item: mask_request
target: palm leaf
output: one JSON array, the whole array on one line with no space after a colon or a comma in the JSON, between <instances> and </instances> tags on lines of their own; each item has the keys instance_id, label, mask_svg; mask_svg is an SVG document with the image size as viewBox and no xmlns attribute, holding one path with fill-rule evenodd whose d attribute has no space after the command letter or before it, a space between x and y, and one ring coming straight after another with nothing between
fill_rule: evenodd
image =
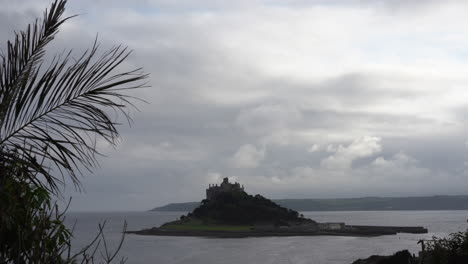
<instances>
[{"instance_id":1,"label":"palm leaf","mask_svg":"<svg viewBox=\"0 0 468 264\"><path fill-rule=\"evenodd\" d=\"M66 0L62 1L55 1L51 6L50 11L46 10L43 17L43 21L41 24L36 20L34 24L28 26L26 30L15 34L16 36L14 42L7 41L7 55L0 55L1 62L0 69L0 121L3 121L7 105L9 100L14 100L15 94L20 91L29 78L31 72L35 70L35 67L45 53L44 48L54 37L58 31L60 25L72 17L61 18L65 9Z\"/></svg>"},{"instance_id":2,"label":"palm leaf","mask_svg":"<svg viewBox=\"0 0 468 264\"><path fill-rule=\"evenodd\" d=\"M14 44L9 43L7 56L2 57L0 69L0 146L4 152L17 152L42 175L48 188L54 192L67 174L78 187L81 168L89 169L95 166L97 152L95 145L97 138L102 138L112 144L120 137L116 127L118 123L110 116L110 112L120 112L130 121L126 110L133 98L125 94L126 90L143 87L142 80L148 76L142 73L141 69L119 72L118 68L130 53L126 48L118 45L99 55L97 42L77 59L72 60L71 52L56 56L47 68L43 67L44 46L53 39L59 27L66 19L60 18L64 11L66 1L55 1L49 12L45 11L43 24L36 23L25 31L17 34ZM62 176L61 180L51 174L49 168L57 168Z\"/></svg>"}]
</instances>

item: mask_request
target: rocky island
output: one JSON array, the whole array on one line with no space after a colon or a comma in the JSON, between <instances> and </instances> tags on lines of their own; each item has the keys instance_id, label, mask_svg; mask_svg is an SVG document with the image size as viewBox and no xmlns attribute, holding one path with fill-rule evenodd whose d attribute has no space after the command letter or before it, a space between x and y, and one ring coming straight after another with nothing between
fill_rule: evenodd
<instances>
[{"instance_id":1,"label":"rocky island","mask_svg":"<svg viewBox=\"0 0 468 264\"><path fill-rule=\"evenodd\" d=\"M230 183L228 178L224 178L221 184L210 185L206 192L206 199L202 200L199 207L195 208L192 212L181 216L179 220L169 222L157 227L135 231L126 231L129 233L143 235L223 237L231 238L271 236L307 236L328 235L351 236L374 236L395 234L399 232L414 233L427 233L427 229L420 227L370 226L347 225L343 223L319 223L311 219L306 218L294 210L283 207L260 195L248 195L239 183Z\"/></svg>"}]
</instances>

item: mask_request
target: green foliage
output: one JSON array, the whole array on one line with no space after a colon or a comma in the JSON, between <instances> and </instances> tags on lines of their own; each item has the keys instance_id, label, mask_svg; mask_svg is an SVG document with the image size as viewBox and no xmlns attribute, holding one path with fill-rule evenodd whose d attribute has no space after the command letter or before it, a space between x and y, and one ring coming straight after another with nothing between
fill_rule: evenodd
<instances>
[{"instance_id":1,"label":"green foliage","mask_svg":"<svg viewBox=\"0 0 468 264\"><path fill-rule=\"evenodd\" d=\"M15 263L19 264L34 263L79 263L84 264L95 263L96 259L95 255L98 251L102 257L101 263L110 263L115 259L124 239L124 235L115 251L110 251L106 243L103 231L105 226L100 224L98 232L95 238L90 244L71 256L71 245L72 233L64 224L64 214L66 210L60 213L57 205L52 202L52 197L49 190L31 183L29 179L32 177L31 172L27 166L21 163L21 158L12 163L10 159L5 160L0 155L0 263ZM124 263L125 259L121 258L119 263ZM126 222L122 231L126 232ZM100 246L104 246L102 250L98 250Z\"/></svg>"},{"instance_id":2,"label":"green foliage","mask_svg":"<svg viewBox=\"0 0 468 264\"><path fill-rule=\"evenodd\" d=\"M426 250L431 257L434 264L446 264L455 263L461 259L468 260L468 229L467 231L454 233L450 234L448 237L444 238L433 237L433 239L427 242L426 246Z\"/></svg>"},{"instance_id":3,"label":"green foliage","mask_svg":"<svg viewBox=\"0 0 468 264\"><path fill-rule=\"evenodd\" d=\"M51 203L51 198L47 190L30 183L27 176L29 172L26 166L17 163L12 165L1 160L0 165L1 176L0 182L0 262L13 263L63 263L62 254L70 247L71 232L67 229L63 223L63 214L59 214L57 206Z\"/></svg>"},{"instance_id":4,"label":"green foliage","mask_svg":"<svg viewBox=\"0 0 468 264\"><path fill-rule=\"evenodd\" d=\"M214 220L220 223L232 224L249 225L259 223L271 223L281 225L293 222L307 222L312 220L299 217L299 213L296 211L282 207L260 195L251 196L244 192L224 192L226 193L221 193L211 200L203 200L200 206L193 211L192 215L200 219Z\"/></svg>"}]
</instances>

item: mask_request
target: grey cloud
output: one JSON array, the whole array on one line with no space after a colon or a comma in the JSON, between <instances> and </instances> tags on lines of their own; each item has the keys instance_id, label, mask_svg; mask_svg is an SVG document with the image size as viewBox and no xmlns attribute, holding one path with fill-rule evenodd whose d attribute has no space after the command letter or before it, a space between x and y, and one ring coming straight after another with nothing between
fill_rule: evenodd
<instances>
[{"instance_id":1,"label":"grey cloud","mask_svg":"<svg viewBox=\"0 0 468 264\"><path fill-rule=\"evenodd\" d=\"M181 202L202 199L205 186L213 179L212 175L236 177L251 192L264 194L273 198L318 197L350 197L376 195L405 195L461 193L467 186L463 182L464 173L463 162L468 160L468 151L466 147L465 110L452 109L454 118L443 123L435 116L419 111L403 113L391 110L394 102L408 103L428 96L439 97L440 91L416 89L410 84L435 85L432 79L418 80L419 76L397 73L356 71L333 75L329 78L300 80L294 76L272 76L263 72L250 61L226 47L219 39L219 32L230 33L230 23L242 23L242 14L253 5L277 8L280 3L242 1L238 3L222 4L218 1L191 2L157 1L113 1L111 7L105 9L110 1L92 1L95 12L89 8L91 1L71 1L69 14L82 14L69 22L49 51L72 48L78 52L91 45L97 32L104 48L121 42L134 50L125 68L142 67L151 74L150 87L133 93L150 104L137 104L141 111L132 113L135 122L132 127L122 126L123 143L115 149L101 149L107 156L101 160L101 167L92 175L85 175L83 183L87 193L80 195L69 189L66 193L75 197L71 210L119 210L134 209L143 210L170 202ZM357 139L368 136L381 137L381 150L349 158L346 168L325 169L321 162L337 153L325 151L328 145L348 147ZM4 40L5 34L31 20L42 7L29 10L26 4L0 16L0 35ZM237 153L245 154L241 146L250 146L251 161L234 167L232 162ZM281 4L287 8L304 8L325 1L289 1ZM337 5L373 5L366 1L341 1ZM226 22L220 10L238 17ZM417 162L403 164L401 152ZM380 172L375 163L378 158L387 167ZM448 80L451 85L467 84L462 80ZM313 144L320 146L314 153L308 151ZM376 111L380 106L389 106L387 110ZM417 183L422 177L426 182L418 187ZM243 23L239 28L251 26ZM380 5L391 5L381 1Z\"/></svg>"}]
</instances>

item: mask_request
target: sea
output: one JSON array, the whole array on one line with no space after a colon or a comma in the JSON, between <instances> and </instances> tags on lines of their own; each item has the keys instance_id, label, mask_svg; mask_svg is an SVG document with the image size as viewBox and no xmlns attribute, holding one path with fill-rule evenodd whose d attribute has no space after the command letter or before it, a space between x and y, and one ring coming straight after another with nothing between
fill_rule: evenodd
<instances>
[{"instance_id":1,"label":"sea","mask_svg":"<svg viewBox=\"0 0 468 264\"><path fill-rule=\"evenodd\" d=\"M246 264L251 263L274 264L292 263L297 264L349 264L360 258L366 258L372 255L388 255L407 248L412 253L417 254L422 248L417 242L421 239L430 239L434 236L443 237L455 232L468 230L468 211L460 211L366 211L302 212L304 216L320 222L345 222L346 224L367 225L423 226L429 229L429 234L402 234L373 237L348 237L334 236L288 237L238 238L232 239L185 237L144 236L129 234L124 237L124 242L117 256L120 259L125 258L127 264L140 263L182 264ZM90 243L98 233L99 225L104 223L104 235L109 253L113 251L118 245L122 237L122 230L126 221L128 230L136 230L158 226L166 222L177 219L186 212L108 212L104 213L88 212L71 212L66 215L65 224L73 230L72 252L76 252ZM98 260L101 256L100 250L105 255L103 242L95 255Z\"/></svg>"}]
</instances>

